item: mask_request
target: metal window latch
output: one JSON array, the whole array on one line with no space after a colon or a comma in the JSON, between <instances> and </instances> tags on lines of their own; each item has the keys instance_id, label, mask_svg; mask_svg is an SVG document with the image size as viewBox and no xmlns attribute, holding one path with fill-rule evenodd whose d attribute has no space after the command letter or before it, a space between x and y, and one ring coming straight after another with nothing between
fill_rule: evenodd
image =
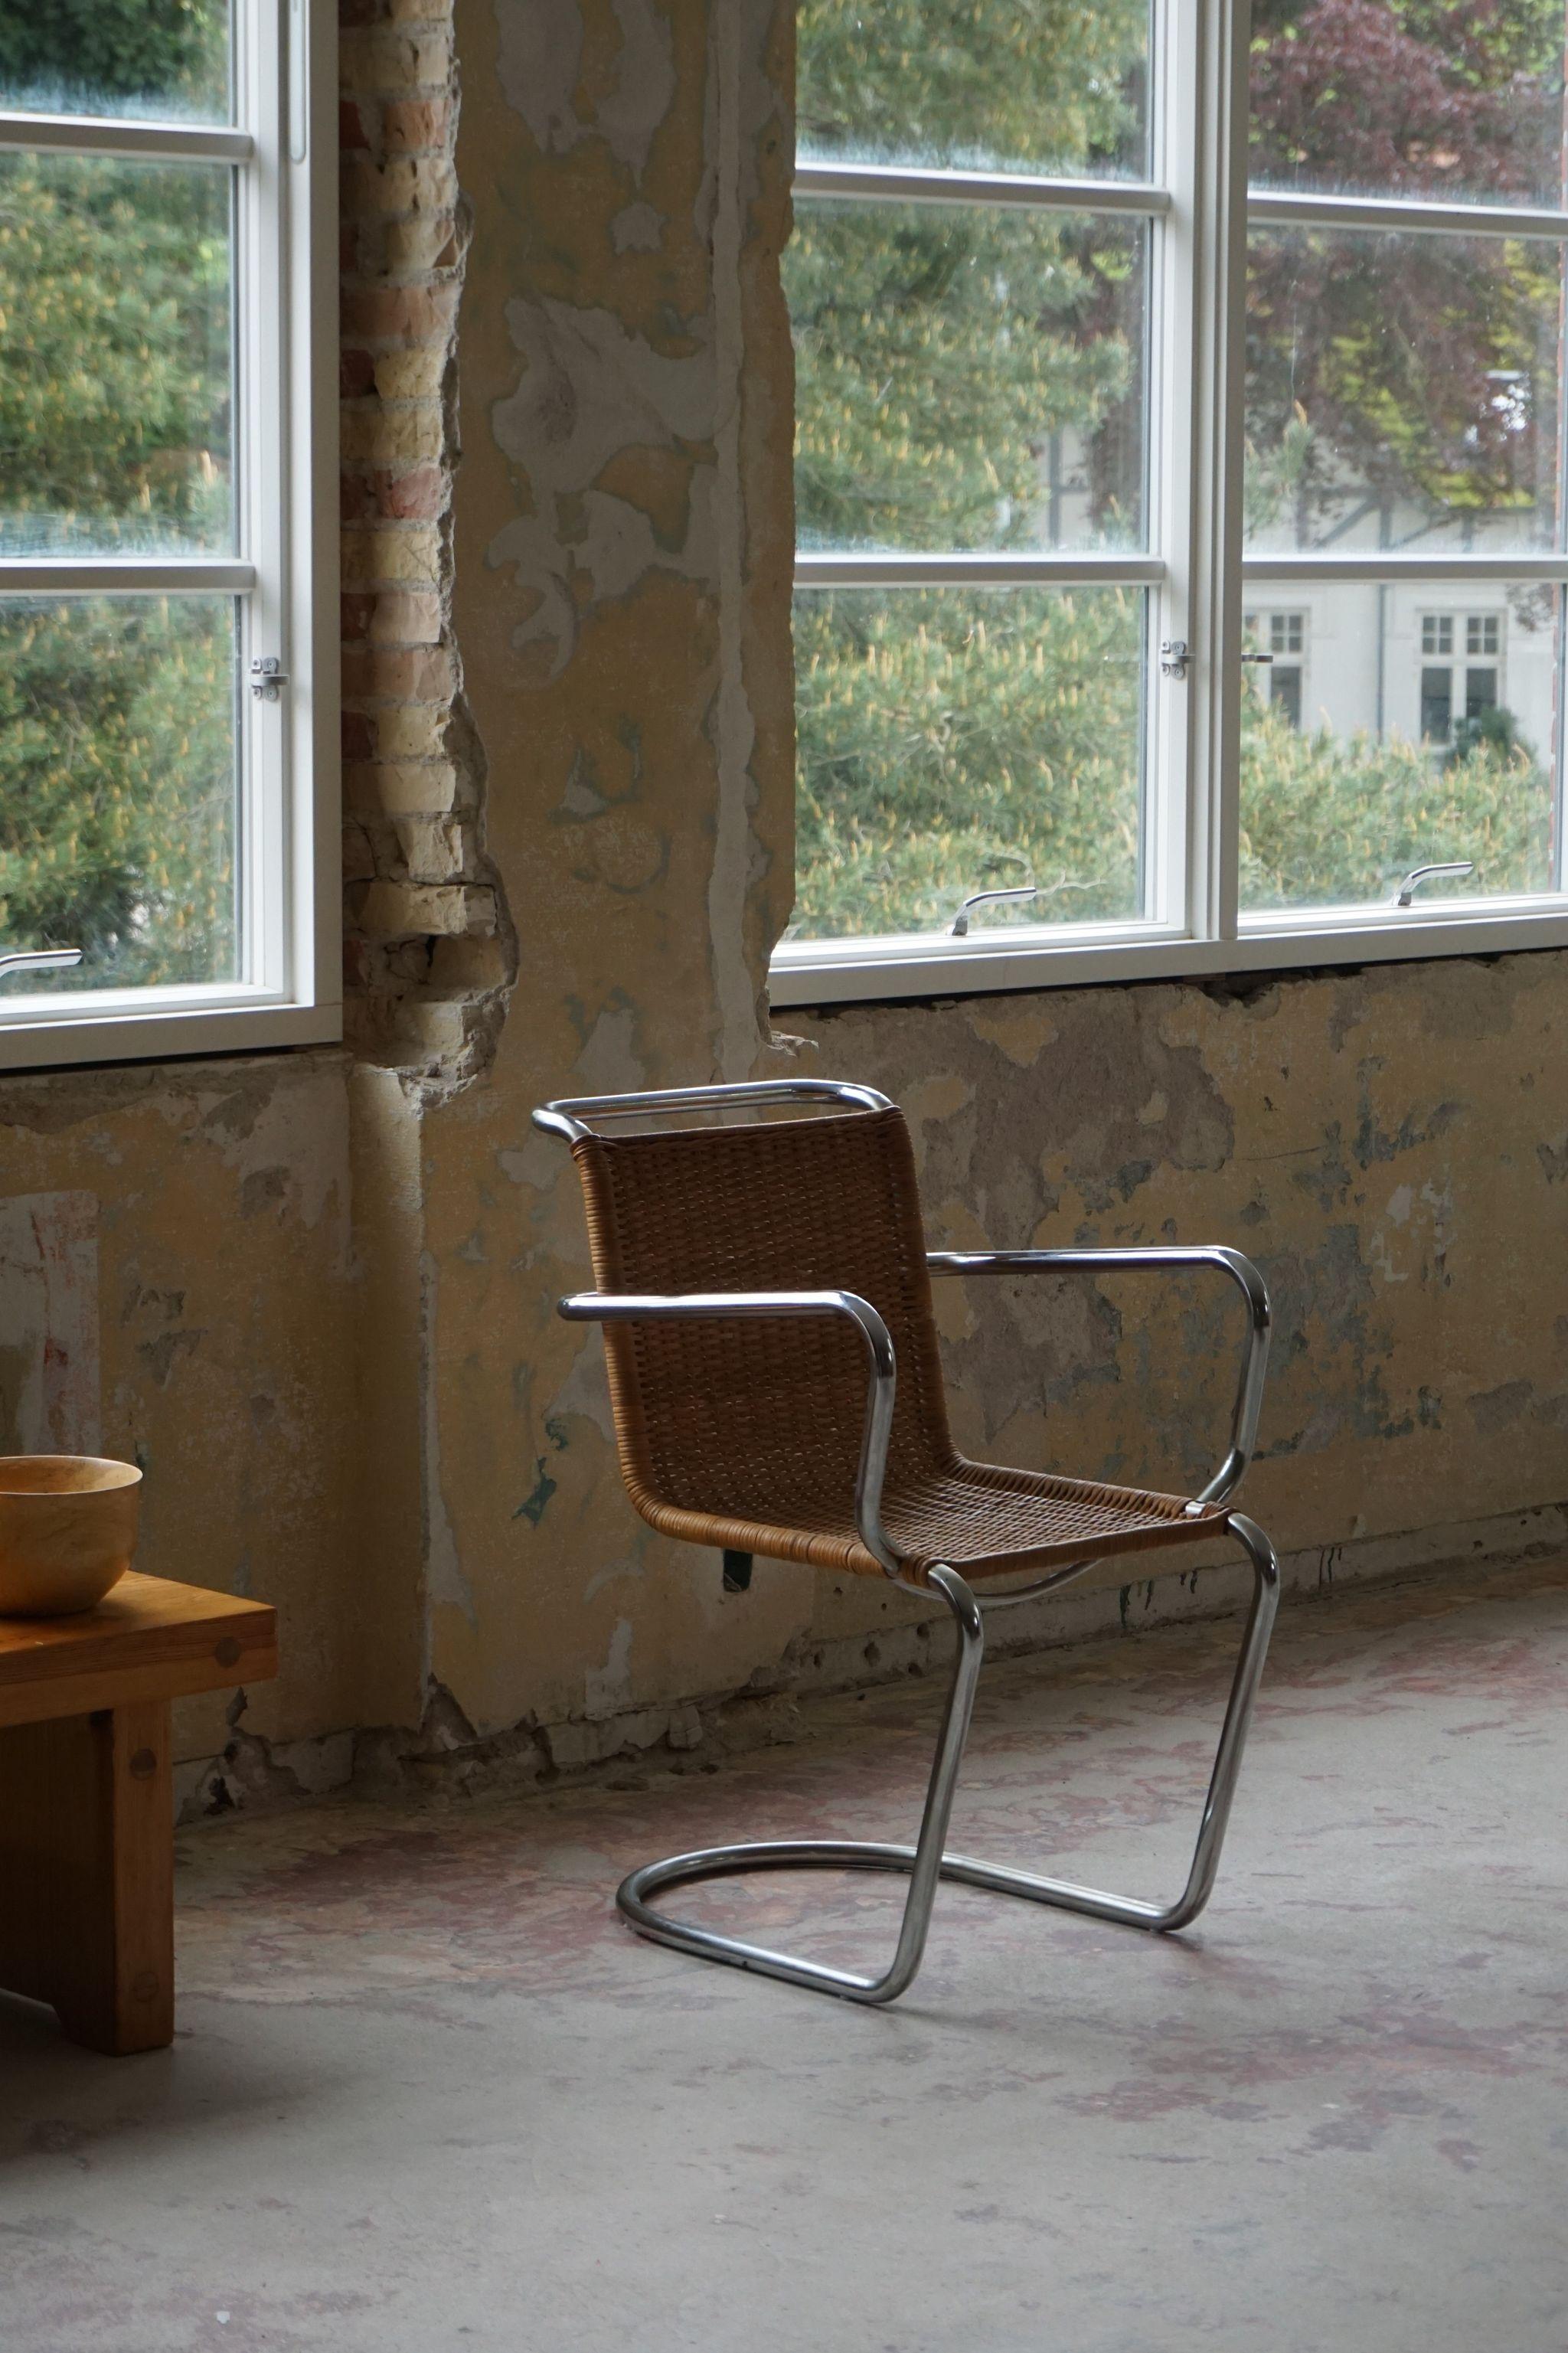
<instances>
[{"instance_id":1,"label":"metal window latch","mask_svg":"<svg viewBox=\"0 0 1568 2353\"><path fill-rule=\"evenodd\" d=\"M1186 680L1190 657L1187 642L1182 638L1163 641L1160 650L1162 673L1167 677L1179 680Z\"/></svg>"},{"instance_id":2,"label":"metal window latch","mask_svg":"<svg viewBox=\"0 0 1568 2353\"><path fill-rule=\"evenodd\" d=\"M287 674L283 671L278 657L260 657L253 659L250 665L252 695L258 700L268 702L279 702L281 688L289 682Z\"/></svg>"},{"instance_id":3,"label":"metal window latch","mask_svg":"<svg viewBox=\"0 0 1568 2353\"><path fill-rule=\"evenodd\" d=\"M964 900L950 929L950 937L963 938L969 934L971 911L986 903L1027 899L1037 895L1037 886L1031 884L984 891L973 894Z\"/></svg>"},{"instance_id":4,"label":"metal window latch","mask_svg":"<svg viewBox=\"0 0 1568 2353\"><path fill-rule=\"evenodd\" d=\"M1240 659L1243 665L1271 666L1276 659L1272 652L1247 650L1241 653Z\"/></svg>"},{"instance_id":5,"label":"metal window latch","mask_svg":"<svg viewBox=\"0 0 1568 2353\"><path fill-rule=\"evenodd\" d=\"M1409 871L1390 903L1399 909L1406 909L1412 906L1415 891L1424 881L1436 877L1465 877L1475 871L1473 860L1421 865Z\"/></svg>"},{"instance_id":6,"label":"metal window latch","mask_svg":"<svg viewBox=\"0 0 1568 2353\"><path fill-rule=\"evenodd\" d=\"M61 969L79 965L84 953L79 947L15 952L0 955L0 976L24 971Z\"/></svg>"}]
</instances>

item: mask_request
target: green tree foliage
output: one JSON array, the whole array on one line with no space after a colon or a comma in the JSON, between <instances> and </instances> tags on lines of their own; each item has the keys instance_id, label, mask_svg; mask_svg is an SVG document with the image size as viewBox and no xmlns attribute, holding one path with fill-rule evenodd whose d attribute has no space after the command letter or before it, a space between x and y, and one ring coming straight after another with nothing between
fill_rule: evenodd
<instances>
[{"instance_id":1,"label":"green tree foliage","mask_svg":"<svg viewBox=\"0 0 1568 2353\"><path fill-rule=\"evenodd\" d=\"M1241 903L1256 909L1375 902L1385 897L1416 863L1471 859L1487 891L1526 892L1549 888L1552 798L1547 779L1531 754L1505 726L1463 730L1455 757L1438 765L1426 751L1397 736L1337 738L1327 727L1303 733L1250 693L1243 705Z\"/></svg>"},{"instance_id":2,"label":"green tree foliage","mask_svg":"<svg viewBox=\"0 0 1568 2353\"><path fill-rule=\"evenodd\" d=\"M928 206L801 202L785 269L797 348L797 510L803 544L929 549L1052 544L1046 463L1056 436L1084 450L1085 488L1068 544L1138 544L1142 319L1136 243L1114 223ZM1135 594L909 590L802 592L795 600L800 757L796 931L809 936L932 927L971 891L1029 870L1047 895L1023 920L1129 913L1136 907L1144 618ZM1558 311L1538 253L1511 241L1425 240L1422 276L1394 240L1275 242L1254 280L1249 361L1258 433L1247 453L1250 508L1303 512L1355 469L1388 496L1475 509L1532 501L1552 454L1496 389L1499 369L1541 383ZM1141 173L1148 11L1140 0L801 0L801 150L937 164ZM1255 169L1292 183L1409 188L1426 182L1507 200L1538 180L1561 129L1549 0L1256 0ZM1250 695L1244 705L1245 891L1251 904L1367 899L1418 858L1476 856L1482 888L1525 888L1545 880L1547 784L1527 746L1479 735L1445 762L1401 740L1299 735Z\"/></svg>"},{"instance_id":3,"label":"green tree foliage","mask_svg":"<svg viewBox=\"0 0 1568 2353\"><path fill-rule=\"evenodd\" d=\"M84 966L50 981L121 987L233 976L236 947L232 710L234 659L232 606L226 599L153 597L7 601L0 607L0 940L8 946L82 945Z\"/></svg>"},{"instance_id":4,"label":"green tree foliage","mask_svg":"<svg viewBox=\"0 0 1568 2353\"><path fill-rule=\"evenodd\" d=\"M223 547L230 543L228 191L223 169L17 155L0 167L0 544L18 552L125 553ZM226 599L70 597L0 605L0 944L82 945L87 961L64 985L123 985L222 977L236 962L233 609ZM0 8L0 84L11 100L133 112L211 111L224 101L227 17L216 0L53 0L47 9Z\"/></svg>"},{"instance_id":5,"label":"green tree foliage","mask_svg":"<svg viewBox=\"0 0 1568 2353\"><path fill-rule=\"evenodd\" d=\"M1042 455L1052 435L1072 432L1091 446L1097 480L1090 536L1102 543L1136 543L1142 530L1139 347L1142 340L1144 236L1110 219L1067 222L978 207L855 205L801 205L788 268L800 423L796 491L803 534L820 543L914 550L1038 543Z\"/></svg>"},{"instance_id":6,"label":"green tree foliage","mask_svg":"<svg viewBox=\"0 0 1568 2353\"><path fill-rule=\"evenodd\" d=\"M1248 295L1248 409L1256 490L1253 527L1268 529L1286 507L1301 544L1342 510L1346 484L1366 486L1386 507L1411 499L1433 519L1539 506L1549 522L1555 494L1560 248L1509 238L1270 232L1254 238ZM1563 20L1561 0L1258 0L1253 11L1251 171L1266 184L1390 195L1555 205L1562 182Z\"/></svg>"},{"instance_id":7,"label":"green tree foliage","mask_svg":"<svg viewBox=\"0 0 1568 2353\"><path fill-rule=\"evenodd\" d=\"M1142 167L1145 145L1143 97L1148 46L1148 0L800 0L797 133L802 153L959 166L1047 169L1072 172Z\"/></svg>"},{"instance_id":8,"label":"green tree foliage","mask_svg":"<svg viewBox=\"0 0 1568 2353\"><path fill-rule=\"evenodd\" d=\"M219 0L5 0L0 10L0 86L7 104L110 112L216 113L225 102L227 76L227 11Z\"/></svg>"},{"instance_id":9,"label":"green tree foliage","mask_svg":"<svg viewBox=\"0 0 1568 2353\"><path fill-rule=\"evenodd\" d=\"M850 590L800 595L795 605L798 702L798 926L809 937L930 928L951 917L968 891L1019 881L1023 866L1047 897L1021 910L1026 919L1118 917L1136 913L1143 601L1138 590L1096 589L1068 594L1022 587L969 596L949 592Z\"/></svg>"},{"instance_id":10,"label":"green tree foliage","mask_svg":"<svg viewBox=\"0 0 1568 2353\"><path fill-rule=\"evenodd\" d=\"M0 159L0 286L5 288L4 344L0 348L0 543L26 552L174 552L228 543L228 192L224 169L20 155Z\"/></svg>"}]
</instances>

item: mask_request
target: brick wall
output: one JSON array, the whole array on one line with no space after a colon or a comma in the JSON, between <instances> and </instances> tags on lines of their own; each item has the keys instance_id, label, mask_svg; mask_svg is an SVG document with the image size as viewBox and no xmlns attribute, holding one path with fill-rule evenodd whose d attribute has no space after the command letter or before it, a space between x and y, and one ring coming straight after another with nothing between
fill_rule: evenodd
<instances>
[{"instance_id":1,"label":"brick wall","mask_svg":"<svg viewBox=\"0 0 1568 2353\"><path fill-rule=\"evenodd\" d=\"M458 100L450 0L341 0L342 645L346 1030L352 1045L384 1060L444 1066L484 1048L511 964L509 928L482 841L482 764L466 712L449 620L451 476L457 454L452 352L467 233L453 164Z\"/></svg>"}]
</instances>

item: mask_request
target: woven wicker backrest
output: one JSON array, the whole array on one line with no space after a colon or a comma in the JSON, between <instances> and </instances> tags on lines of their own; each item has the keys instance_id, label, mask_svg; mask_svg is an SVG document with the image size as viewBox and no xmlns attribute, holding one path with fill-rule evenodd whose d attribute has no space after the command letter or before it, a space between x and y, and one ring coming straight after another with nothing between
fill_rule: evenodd
<instances>
[{"instance_id":1,"label":"woven wicker backrest","mask_svg":"<svg viewBox=\"0 0 1568 2353\"><path fill-rule=\"evenodd\" d=\"M884 1316L897 1350L898 1392L889 1473L916 1480L942 1472L954 1458L946 1419L913 1158L902 1114L891 1110L777 1123L627 1136L584 1135L572 1145L584 1186L595 1283L608 1293L845 1289L868 1299ZM843 1317L805 1320L652 1322L605 1326L605 1337L622 1470L634 1502L791 1525L815 1523L826 1501L847 1510L853 1493L866 1403L868 1365L860 1333Z\"/></svg>"}]
</instances>

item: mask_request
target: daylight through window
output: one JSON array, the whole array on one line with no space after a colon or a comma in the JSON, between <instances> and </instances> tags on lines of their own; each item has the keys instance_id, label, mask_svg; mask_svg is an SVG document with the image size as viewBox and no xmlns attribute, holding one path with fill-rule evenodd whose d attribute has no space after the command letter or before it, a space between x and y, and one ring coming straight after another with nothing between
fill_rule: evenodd
<instances>
[{"instance_id":1,"label":"daylight through window","mask_svg":"<svg viewBox=\"0 0 1568 2353\"><path fill-rule=\"evenodd\" d=\"M8 12L0 26L0 952L79 949L79 963L0 976L0 1029L12 1036L52 1023L113 1051L112 1025L267 1011L274 1020L233 1040L315 1033L309 432L290 436L289 301L295 361L309 352L308 58L286 48L276 0L103 0L87 14L47 7ZM288 37L304 42L305 10L296 6Z\"/></svg>"},{"instance_id":2,"label":"daylight through window","mask_svg":"<svg viewBox=\"0 0 1568 2353\"><path fill-rule=\"evenodd\" d=\"M797 902L774 978L784 1000L1299 957L1306 935L1395 953L1568 935L1562 877L1564 320L1563 4L1478 11L1465 0L1256 0L1247 114L1226 119L1223 55L1235 26L1219 0L801 0L796 230L784 264L797 361ZM1472 860L1463 901L1388 904L1412 866ZM951 938L964 897L1009 885L1019 894ZM1203 456L1234 381L1244 392L1208 476ZM1226 203L1242 145L1251 188L1245 221Z\"/></svg>"}]
</instances>

